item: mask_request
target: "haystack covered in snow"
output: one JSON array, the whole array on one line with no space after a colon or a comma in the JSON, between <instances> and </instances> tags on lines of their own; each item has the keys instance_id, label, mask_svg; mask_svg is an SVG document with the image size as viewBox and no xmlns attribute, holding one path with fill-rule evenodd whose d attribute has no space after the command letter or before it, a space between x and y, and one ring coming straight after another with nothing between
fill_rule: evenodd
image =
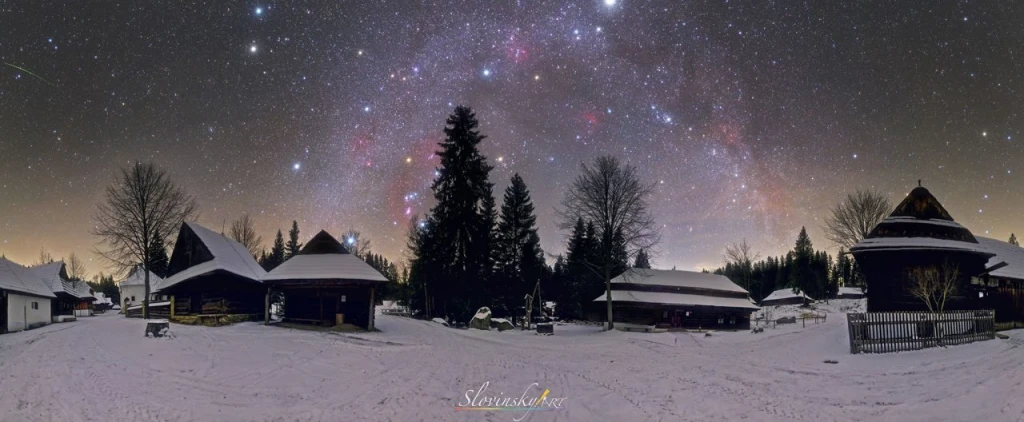
<instances>
[{"instance_id":1,"label":"haystack covered in snow","mask_svg":"<svg viewBox=\"0 0 1024 422\"><path fill-rule=\"evenodd\" d=\"M640 269L633 268L612 280L613 317L617 323L652 325L668 328L699 328L748 329L752 312L759 308L748 299L748 292L724 276L706 273L670 270ZM593 314L599 318L604 315L605 293L593 300Z\"/></svg>"},{"instance_id":2,"label":"haystack covered in snow","mask_svg":"<svg viewBox=\"0 0 1024 422\"><path fill-rule=\"evenodd\" d=\"M298 254L271 271L262 279L271 289L282 292L285 297L285 320L331 326L343 324L349 324L369 330L374 329L376 291L379 285L388 281L384 276L364 261L352 254L339 242L326 231L319 231L303 248Z\"/></svg>"},{"instance_id":3,"label":"haystack covered in snow","mask_svg":"<svg viewBox=\"0 0 1024 422\"><path fill-rule=\"evenodd\" d=\"M14 332L49 324L51 320L51 302L55 300L56 296L44 280L27 268L4 258L0 258L0 333Z\"/></svg>"},{"instance_id":4,"label":"haystack covered in snow","mask_svg":"<svg viewBox=\"0 0 1024 422\"><path fill-rule=\"evenodd\" d=\"M171 296L174 302L174 316L216 315L223 316L228 315L262 317L264 313L264 301L266 289L260 280L266 274L246 248L237 242L194 223L182 223L168 266L168 276L161 284L156 293Z\"/></svg>"},{"instance_id":5,"label":"haystack covered in snow","mask_svg":"<svg viewBox=\"0 0 1024 422\"><path fill-rule=\"evenodd\" d=\"M812 299L802 292L794 292L792 288L785 288L783 289L775 290L761 301L762 306L796 305L805 305L813 301Z\"/></svg>"},{"instance_id":6,"label":"haystack covered in snow","mask_svg":"<svg viewBox=\"0 0 1024 422\"><path fill-rule=\"evenodd\" d=\"M50 288L52 293L56 294L56 299L51 310L52 316L59 316L63 315L76 317L91 316L92 302L96 300L87 284L83 281L70 281L64 261L57 261L51 263L34 266L29 269L43 280Z\"/></svg>"},{"instance_id":7,"label":"haystack covered in snow","mask_svg":"<svg viewBox=\"0 0 1024 422\"><path fill-rule=\"evenodd\" d=\"M469 323L469 328L484 330L490 330L491 326L491 310L487 307L481 307L476 313Z\"/></svg>"}]
</instances>

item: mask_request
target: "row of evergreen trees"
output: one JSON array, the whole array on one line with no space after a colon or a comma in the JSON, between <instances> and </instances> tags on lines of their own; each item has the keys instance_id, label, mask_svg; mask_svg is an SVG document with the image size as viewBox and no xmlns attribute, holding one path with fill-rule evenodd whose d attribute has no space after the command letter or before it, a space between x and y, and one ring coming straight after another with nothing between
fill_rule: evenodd
<instances>
[{"instance_id":1,"label":"row of evergreen trees","mask_svg":"<svg viewBox=\"0 0 1024 422\"><path fill-rule=\"evenodd\" d=\"M603 278L593 266L603 245L611 245L612 277L627 269L629 259L623 233L611 233L609 239L602 239L592 222L577 221L569 240L567 255L557 257L553 268L547 265L537 232L535 210L527 185L519 174L513 175L497 211L489 177L492 167L478 149L485 136L479 132L477 119L471 109L459 106L447 120L445 130L446 137L439 145L440 164L432 189L437 203L423 220L410 222L408 247L412 254L406 294L410 308L428 317L439 316L466 322L479 307L488 306L496 316L511 317L523 315L526 296L538 292L542 299L556 301L558 313L564 318L581 318L587 306L605 290ZM641 252L636 261L649 269L649 256Z\"/></svg>"},{"instance_id":2,"label":"row of evergreen trees","mask_svg":"<svg viewBox=\"0 0 1024 422\"><path fill-rule=\"evenodd\" d=\"M780 257L769 257L746 266L741 263L731 262L713 272L724 275L750 292L751 297L758 302L776 290L787 288L801 291L816 299L834 298L838 292L838 286L863 287L863 279L853 259L842 249L835 259L824 250L814 250L813 245L805 229L801 228L793 250Z\"/></svg>"},{"instance_id":3,"label":"row of evergreen trees","mask_svg":"<svg viewBox=\"0 0 1024 422\"><path fill-rule=\"evenodd\" d=\"M408 246L413 255L410 263L408 301L409 306L427 316L442 316L465 322L480 306L489 306L496 316L510 316L523 305L525 296L532 293L537 283L550 278L550 271L539 243L534 206L524 179L517 174L512 177L499 211L496 206L489 177L492 167L478 149L485 136L478 131L478 121L471 109L459 106L447 120L445 131L446 137L439 145L440 166L432 188L437 203L422 221L411 221Z\"/></svg>"}]
</instances>

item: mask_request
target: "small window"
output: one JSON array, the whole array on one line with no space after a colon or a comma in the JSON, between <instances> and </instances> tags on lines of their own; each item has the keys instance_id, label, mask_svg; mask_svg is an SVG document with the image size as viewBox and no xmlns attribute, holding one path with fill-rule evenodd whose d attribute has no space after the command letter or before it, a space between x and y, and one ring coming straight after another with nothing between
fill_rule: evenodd
<instances>
[{"instance_id":1,"label":"small window","mask_svg":"<svg viewBox=\"0 0 1024 422\"><path fill-rule=\"evenodd\" d=\"M132 297L131 295L131 300L133 303L136 299L134 295Z\"/></svg>"},{"instance_id":2,"label":"small window","mask_svg":"<svg viewBox=\"0 0 1024 422\"><path fill-rule=\"evenodd\" d=\"M33 310L38 310L38 302L32 302L31 306Z\"/></svg>"},{"instance_id":3,"label":"small window","mask_svg":"<svg viewBox=\"0 0 1024 422\"><path fill-rule=\"evenodd\" d=\"M718 320L718 324L722 324L724 323L724 319L723 317L719 317Z\"/></svg>"}]
</instances>

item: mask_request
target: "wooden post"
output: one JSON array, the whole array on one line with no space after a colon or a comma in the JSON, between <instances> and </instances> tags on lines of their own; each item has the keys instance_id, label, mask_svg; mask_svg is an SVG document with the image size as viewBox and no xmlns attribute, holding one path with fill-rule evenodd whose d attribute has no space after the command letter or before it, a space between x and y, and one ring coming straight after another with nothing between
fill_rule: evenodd
<instances>
[{"instance_id":1,"label":"wooden post","mask_svg":"<svg viewBox=\"0 0 1024 422\"><path fill-rule=\"evenodd\" d=\"M171 294L170 299L170 318L173 319L175 315L175 296Z\"/></svg>"},{"instance_id":2,"label":"wooden post","mask_svg":"<svg viewBox=\"0 0 1024 422\"><path fill-rule=\"evenodd\" d=\"M323 300L320 293L320 289L318 287L317 289L317 295L319 306L319 320L320 320L318 325L324 325L325 319L324 321L323 308Z\"/></svg>"},{"instance_id":3,"label":"wooden post","mask_svg":"<svg viewBox=\"0 0 1024 422\"><path fill-rule=\"evenodd\" d=\"M264 317L265 321L265 325L269 325L270 317L270 304L271 290L268 285L265 297L265 313Z\"/></svg>"},{"instance_id":4,"label":"wooden post","mask_svg":"<svg viewBox=\"0 0 1024 422\"><path fill-rule=\"evenodd\" d=\"M368 326L368 331L374 331L375 306L375 286L371 286L370 289L369 313Z\"/></svg>"}]
</instances>

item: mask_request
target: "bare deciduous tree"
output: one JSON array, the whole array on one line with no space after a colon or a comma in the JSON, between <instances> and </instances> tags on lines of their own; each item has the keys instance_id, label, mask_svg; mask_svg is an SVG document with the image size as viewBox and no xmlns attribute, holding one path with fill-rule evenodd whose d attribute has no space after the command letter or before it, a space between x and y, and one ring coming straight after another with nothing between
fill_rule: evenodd
<instances>
[{"instance_id":1,"label":"bare deciduous tree","mask_svg":"<svg viewBox=\"0 0 1024 422\"><path fill-rule=\"evenodd\" d=\"M597 157L592 167L581 163L581 173L569 188L562 202L562 209L558 211L563 229L571 229L580 218L595 225L600 239L597 257L587 259L584 265L605 280L608 329L614 328L612 313L611 286L612 272L615 262L616 247L624 247L627 259L634 256L642 249L649 250L660 241L660 233L651 213L648 201L656 185L641 182L635 167L621 164L618 159L612 156Z\"/></svg>"},{"instance_id":2,"label":"bare deciduous tree","mask_svg":"<svg viewBox=\"0 0 1024 422\"><path fill-rule=\"evenodd\" d=\"M170 241L169 234L176 233L182 222L197 217L197 207L195 199L172 182L166 172L151 163L137 163L118 170L113 183L106 188L104 201L98 205L94 216L95 226L93 234L100 237L107 247L96 252L112 264L118 273L125 274L140 264L144 269L144 279L143 318L149 318L148 305L150 294L150 258L151 246L158 235L165 244Z\"/></svg>"},{"instance_id":3,"label":"bare deciduous tree","mask_svg":"<svg viewBox=\"0 0 1024 422\"><path fill-rule=\"evenodd\" d=\"M827 217L823 229L827 238L835 245L848 250L866 237L875 226L891 212L892 206L888 198L876 191L858 189L854 193L848 194L844 201L832 208L831 215Z\"/></svg>"},{"instance_id":4,"label":"bare deciduous tree","mask_svg":"<svg viewBox=\"0 0 1024 422\"><path fill-rule=\"evenodd\" d=\"M923 301L930 312L942 313L948 299L956 294L959 275L958 265L947 262L940 267L916 267L912 269L909 276L910 284L908 291L911 295Z\"/></svg>"},{"instance_id":5,"label":"bare deciduous tree","mask_svg":"<svg viewBox=\"0 0 1024 422\"><path fill-rule=\"evenodd\" d=\"M69 279L75 281L82 281L86 279L86 269L83 261L75 254L71 252L65 263L65 269Z\"/></svg>"},{"instance_id":6,"label":"bare deciduous tree","mask_svg":"<svg viewBox=\"0 0 1024 422\"><path fill-rule=\"evenodd\" d=\"M731 264L739 270L743 287L749 291L751 288L752 281L753 263L760 258L760 254L755 253L744 237L741 243L734 243L727 246L723 254L723 259L727 264Z\"/></svg>"},{"instance_id":7,"label":"bare deciduous tree","mask_svg":"<svg viewBox=\"0 0 1024 422\"><path fill-rule=\"evenodd\" d=\"M51 254L47 251L41 247L38 259L35 265L43 265L55 262L54 261Z\"/></svg>"},{"instance_id":8,"label":"bare deciduous tree","mask_svg":"<svg viewBox=\"0 0 1024 422\"><path fill-rule=\"evenodd\" d=\"M354 255L360 258L363 258L365 254L369 252L371 247L371 242L369 239L361 237L361 234L358 230L350 229L343 234L343 241L347 249Z\"/></svg>"},{"instance_id":9,"label":"bare deciduous tree","mask_svg":"<svg viewBox=\"0 0 1024 422\"><path fill-rule=\"evenodd\" d=\"M257 256L262 249L262 237L256 233L254 221L251 218L248 213L244 213L238 220L233 221L230 230L230 238L242 244L253 256Z\"/></svg>"}]
</instances>

